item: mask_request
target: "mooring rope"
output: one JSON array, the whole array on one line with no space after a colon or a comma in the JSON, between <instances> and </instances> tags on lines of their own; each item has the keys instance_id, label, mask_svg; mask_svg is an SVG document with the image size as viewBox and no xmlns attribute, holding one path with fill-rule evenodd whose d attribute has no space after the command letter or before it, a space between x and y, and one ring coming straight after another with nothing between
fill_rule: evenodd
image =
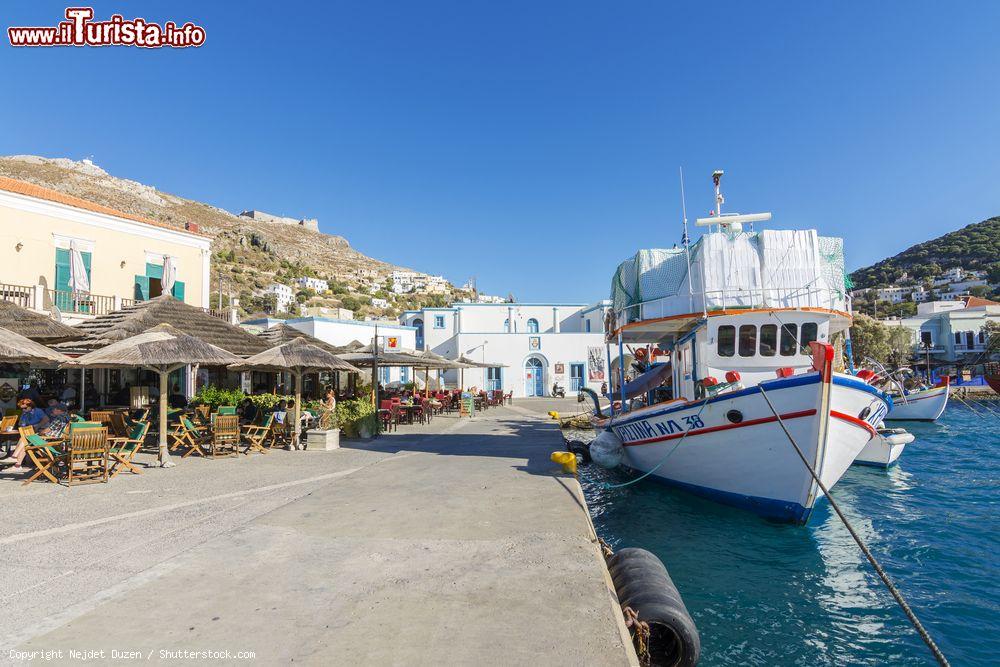
<instances>
[{"instance_id":1,"label":"mooring rope","mask_svg":"<svg viewBox=\"0 0 1000 667\"><path fill-rule=\"evenodd\" d=\"M870 550L864 541L844 514L812 466L808 461L772 404L762 386L758 385L761 393L785 434L803 463L827 498L830 505L834 510L895 600L930 650L939 664L945 667L949 666L949 662L931 637L909 605Z\"/></svg>"},{"instance_id":2,"label":"mooring rope","mask_svg":"<svg viewBox=\"0 0 1000 667\"><path fill-rule=\"evenodd\" d=\"M684 440L693 428L687 429L675 445L658 464L640 476L625 483L612 485L606 482L602 483L602 488L609 489L623 488L638 482L652 474L662 466L676 450ZM713 396L707 394L695 417L700 417L703 410L709 401Z\"/></svg>"},{"instance_id":3,"label":"mooring rope","mask_svg":"<svg viewBox=\"0 0 1000 667\"><path fill-rule=\"evenodd\" d=\"M979 411L977 411L974 407L964 400L956 393L951 396L956 399L971 410L975 415L981 419L986 419Z\"/></svg>"}]
</instances>

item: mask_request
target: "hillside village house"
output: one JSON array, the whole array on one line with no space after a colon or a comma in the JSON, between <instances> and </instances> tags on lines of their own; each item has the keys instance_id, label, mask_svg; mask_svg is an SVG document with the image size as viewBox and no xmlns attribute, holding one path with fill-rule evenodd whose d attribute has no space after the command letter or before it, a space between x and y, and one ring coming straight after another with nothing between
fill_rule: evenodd
<instances>
[{"instance_id":1,"label":"hillside village house","mask_svg":"<svg viewBox=\"0 0 1000 667\"><path fill-rule=\"evenodd\" d=\"M980 364L985 361L986 337L982 330L986 323L991 321L1000 323L1000 303L974 297L967 297L963 300L926 302L919 304L917 315L913 317L883 320L886 325L906 327L911 332L914 356L921 367L929 355L932 368L951 365L962 366Z\"/></svg>"},{"instance_id":2,"label":"hillside village house","mask_svg":"<svg viewBox=\"0 0 1000 667\"><path fill-rule=\"evenodd\" d=\"M164 258L169 256L177 272L172 293L175 297L198 307L208 306L210 266L210 238L193 230L181 229L119 211L15 179L0 178L0 297L37 311L53 313L57 308L63 321L70 324L119 309L123 306L160 295ZM86 294L74 293L70 286L73 249L80 253L90 288Z\"/></svg>"},{"instance_id":3,"label":"hillside village house","mask_svg":"<svg viewBox=\"0 0 1000 667\"><path fill-rule=\"evenodd\" d=\"M295 301L295 294L290 286L278 283L273 283L266 288L265 293L274 295L275 299L275 308L277 312L286 312Z\"/></svg>"},{"instance_id":4,"label":"hillside village house","mask_svg":"<svg viewBox=\"0 0 1000 667\"><path fill-rule=\"evenodd\" d=\"M450 307L405 311L400 318L400 323L415 328L417 349L426 349L452 359L463 355L477 362L496 363L495 367L464 370L465 385L487 390L511 391L515 397L550 396L553 384L558 383L570 393L585 387L598 391L607 378L604 332L604 313L610 302L600 302L594 305L555 303L454 303ZM460 371L448 371L443 375L447 386L458 386Z\"/></svg>"},{"instance_id":5,"label":"hillside village house","mask_svg":"<svg viewBox=\"0 0 1000 667\"><path fill-rule=\"evenodd\" d=\"M317 292L324 292L330 289L327 280L311 277L301 277L296 281L300 287L311 289Z\"/></svg>"}]
</instances>

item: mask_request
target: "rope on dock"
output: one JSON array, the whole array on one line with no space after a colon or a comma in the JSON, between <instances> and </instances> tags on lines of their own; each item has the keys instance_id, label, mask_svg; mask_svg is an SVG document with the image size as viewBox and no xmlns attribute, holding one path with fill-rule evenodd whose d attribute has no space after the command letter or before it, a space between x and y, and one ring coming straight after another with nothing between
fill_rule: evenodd
<instances>
[{"instance_id":1,"label":"rope on dock","mask_svg":"<svg viewBox=\"0 0 1000 667\"><path fill-rule=\"evenodd\" d=\"M660 468L669 458L680 445L693 428L687 429L674 446L658 464L637 478L621 484L609 484L605 482L601 484L604 489L614 489L627 487L644 479ZM698 411L694 416L699 417L709 401L714 396L707 394Z\"/></svg>"},{"instance_id":2,"label":"rope on dock","mask_svg":"<svg viewBox=\"0 0 1000 667\"><path fill-rule=\"evenodd\" d=\"M765 392L763 387L758 385L761 393L785 434L803 463L826 496L828 501L882 581L914 627L937 661L943 667L948 667L950 663L938 647L900 592L896 587L864 541L844 514L814 469L810 464L799 447Z\"/></svg>"}]
</instances>

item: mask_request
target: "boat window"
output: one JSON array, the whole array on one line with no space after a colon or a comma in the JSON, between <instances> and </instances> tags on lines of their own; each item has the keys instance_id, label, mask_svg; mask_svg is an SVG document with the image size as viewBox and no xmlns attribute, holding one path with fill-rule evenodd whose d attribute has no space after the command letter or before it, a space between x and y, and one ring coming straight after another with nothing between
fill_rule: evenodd
<instances>
[{"instance_id":1,"label":"boat window","mask_svg":"<svg viewBox=\"0 0 1000 667\"><path fill-rule=\"evenodd\" d=\"M775 356L777 349L777 325L771 324L761 326L760 335L760 354L763 356Z\"/></svg>"},{"instance_id":2,"label":"boat window","mask_svg":"<svg viewBox=\"0 0 1000 667\"><path fill-rule=\"evenodd\" d=\"M808 322L802 325L800 347L801 354L810 354L810 347L809 343L817 340L818 327L817 323Z\"/></svg>"},{"instance_id":3,"label":"boat window","mask_svg":"<svg viewBox=\"0 0 1000 667\"><path fill-rule=\"evenodd\" d=\"M792 356L796 354L797 348L798 324L783 324L781 328L780 349L781 356Z\"/></svg>"},{"instance_id":4,"label":"boat window","mask_svg":"<svg viewBox=\"0 0 1000 667\"><path fill-rule=\"evenodd\" d=\"M717 352L720 357L732 357L735 353L735 327L730 325L719 326L717 337Z\"/></svg>"},{"instance_id":5,"label":"boat window","mask_svg":"<svg viewBox=\"0 0 1000 667\"><path fill-rule=\"evenodd\" d=\"M742 325L739 330L739 355L745 357L755 356L757 345L757 327L754 325Z\"/></svg>"}]
</instances>

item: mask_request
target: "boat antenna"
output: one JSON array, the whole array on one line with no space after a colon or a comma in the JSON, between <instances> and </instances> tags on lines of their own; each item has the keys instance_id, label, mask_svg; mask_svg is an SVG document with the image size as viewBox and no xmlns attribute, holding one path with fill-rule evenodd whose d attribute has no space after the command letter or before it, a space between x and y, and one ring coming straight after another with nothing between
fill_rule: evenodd
<instances>
[{"instance_id":1,"label":"boat antenna","mask_svg":"<svg viewBox=\"0 0 1000 667\"><path fill-rule=\"evenodd\" d=\"M683 168L679 166L680 191L682 208L683 226L683 232L682 241L685 252L687 267L687 276L689 291L689 306L693 311L693 289L691 269L690 248L688 225L688 220L686 214L686 205L684 185Z\"/></svg>"}]
</instances>

